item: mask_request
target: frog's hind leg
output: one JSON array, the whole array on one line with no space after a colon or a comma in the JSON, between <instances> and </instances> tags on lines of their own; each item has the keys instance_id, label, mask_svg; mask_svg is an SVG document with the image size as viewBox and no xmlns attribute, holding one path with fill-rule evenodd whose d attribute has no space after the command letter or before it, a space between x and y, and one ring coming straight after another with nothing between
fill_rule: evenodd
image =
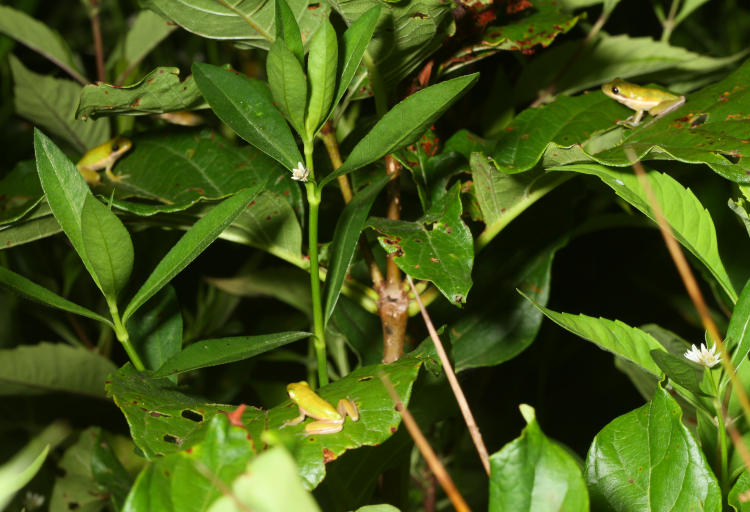
<instances>
[{"instance_id":1,"label":"frog's hind leg","mask_svg":"<svg viewBox=\"0 0 750 512\"><path fill-rule=\"evenodd\" d=\"M358 409L356 405L352 400L347 398L348 399L339 399L337 406L337 410L344 419L347 415L351 417L352 421L358 421L359 417L359 413Z\"/></svg>"}]
</instances>

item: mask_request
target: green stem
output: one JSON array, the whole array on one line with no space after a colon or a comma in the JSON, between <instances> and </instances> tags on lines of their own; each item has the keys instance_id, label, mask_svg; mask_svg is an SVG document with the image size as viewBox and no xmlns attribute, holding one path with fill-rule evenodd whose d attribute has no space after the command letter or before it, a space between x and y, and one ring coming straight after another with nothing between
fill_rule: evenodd
<instances>
[{"instance_id":1,"label":"green stem","mask_svg":"<svg viewBox=\"0 0 750 512\"><path fill-rule=\"evenodd\" d=\"M720 483L722 490L722 495L727 496L729 482L728 467L728 443L725 422L725 417L717 384L713 374L709 379L715 392L714 403L714 407L717 414L717 426L719 439L720 461ZM711 371L709 368L705 371Z\"/></svg>"},{"instance_id":2,"label":"green stem","mask_svg":"<svg viewBox=\"0 0 750 512\"><path fill-rule=\"evenodd\" d=\"M117 338L123 346L130 359L131 362L138 371L144 371L146 368L135 349L130 342L128 333L121 321L119 313L116 304L112 303L109 303L110 312L113 320L115 333Z\"/></svg>"},{"instance_id":3,"label":"green stem","mask_svg":"<svg viewBox=\"0 0 750 512\"><path fill-rule=\"evenodd\" d=\"M306 167L309 171L309 180L305 184L307 194L309 214L308 225L308 247L310 262L310 273L313 314L313 322L314 344L317 361L319 386L325 386L329 383L327 367L326 345L319 271L318 248L318 228L319 208L321 197L321 190L314 181L313 158L312 160L313 142L304 142L304 150L306 161Z\"/></svg>"}]
</instances>

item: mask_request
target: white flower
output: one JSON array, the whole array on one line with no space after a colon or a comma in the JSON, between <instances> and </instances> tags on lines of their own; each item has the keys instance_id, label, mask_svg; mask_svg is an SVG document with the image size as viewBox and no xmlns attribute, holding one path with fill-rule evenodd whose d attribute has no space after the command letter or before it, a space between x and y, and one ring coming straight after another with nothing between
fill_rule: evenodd
<instances>
[{"instance_id":1,"label":"white flower","mask_svg":"<svg viewBox=\"0 0 750 512\"><path fill-rule=\"evenodd\" d=\"M710 368L714 366L720 362L720 354L717 353L715 344L710 350L706 348L705 344L701 344L699 349L694 345L692 345L691 349L685 352L684 356L688 359L694 362Z\"/></svg>"},{"instance_id":2,"label":"white flower","mask_svg":"<svg viewBox=\"0 0 750 512\"><path fill-rule=\"evenodd\" d=\"M305 168L302 162L298 162L297 167L292 170L292 179L297 181L308 182L309 170Z\"/></svg>"}]
</instances>

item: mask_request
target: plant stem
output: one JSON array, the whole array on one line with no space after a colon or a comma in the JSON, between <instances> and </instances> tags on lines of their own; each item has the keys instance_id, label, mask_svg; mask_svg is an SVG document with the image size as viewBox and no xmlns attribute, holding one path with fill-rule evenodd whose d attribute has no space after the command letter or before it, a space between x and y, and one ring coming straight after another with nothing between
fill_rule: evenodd
<instances>
[{"instance_id":1,"label":"plant stem","mask_svg":"<svg viewBox=\"0 0 750 512\"><path fill-rule=\"evenodd\" d=\"M713 400L718 422L717 429L718 430L720 457L720 483L722 490L722 495L727 496L727 487L729 483L728 466L728 445L727 440L725 410L722 405L719 389L713 374L710 379L715 395ZM709 368L705 371L711 371Z\"/></svg>"},{"instance_id":2,"label":"plant stem","mask_svg":"<svg viewBox=\"0 0 750 512\"><path fill-rule=\"evenodd\" d=\"M663 32L661 38L661 42L668 42L671 36L672 31L674 30L675 24L674 22L677 11L679 4L679 0L673 0L671 6L670 11L667 17L663 23Z\"/></svg>"},{"instance_id":3,"label":"plant stem","mask_svg":"<svg viewBox=\"0 0 750 512\"><path fill-rule=\"evenodd\" d=\"M122 323L116 304L108 301L111 315L113 320L115 333L117 338L123 346L133 366L139 371L144 371L146 368L135 349L130 342L129 338L129 334Z\"/></svg>"},{"instance_id":4,"label":"plant stem","mask_svg":"<svg viewBox=\"0 0 750 512\"><path fill-rule=\"evenodd\" d=\"M312 154L313 150L313 141L305 141L304 150L306 162L306 167L309 171L309 180L305 184L307 194L309 214L308 225L308 247L310 262L311 293L313 310L313 322L314 344L317 361L319 386L325 386L329 383L327 368L326 345L319 271L318 248L318 228L319 208L321 197L321 190L314 181L314 174Z\"/></svg>"}]
</instances>

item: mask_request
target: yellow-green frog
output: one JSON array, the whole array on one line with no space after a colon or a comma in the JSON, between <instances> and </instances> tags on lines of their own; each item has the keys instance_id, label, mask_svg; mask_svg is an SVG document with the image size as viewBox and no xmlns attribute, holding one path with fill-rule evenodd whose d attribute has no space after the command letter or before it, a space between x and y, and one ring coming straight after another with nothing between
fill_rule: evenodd
<instances>
[{"instance_id":1,"label":"yellow-green frog","mask_svg":"<svg viewBox=\"0 0 750 512\"><path fill-rule=\"evenodd\" d=\"M677 95L654 88L643 87L618 78L606 83L601 86L602 91L608 96L634 110L635 114L621 123L633 127L639 125L645 111L658 118L675 110L685 103L685 97Z\"/></svg>"},{"instance_id":2,"label":"yellow-green frog","mask_svg":"<svg viewBox=\"0 0 750 512\"><path fill-rule=\"evenodd\" d=\"M118 136L88 151L79 161L76 166L88 183L95 185L101 182L101 177L98 171L104 170L108 178L114 182L120 182L123 177L119 177L113 174L111 170L118 158L119 158L132 147L132 142L128 139L122 136Z\"/></svg>"},{"instance_id":3,"label":"yellow-green frog","mask_svg":"<svg viewBox=\"0 0 750 512\"><path fill-rule=\"evenodd\" d=\"M303 421L308 416L316 420L307 424L304 429L306 434L328 434L341 432L346 416L352 417L352 421L359 421L359 412L354 402L349 399L340 399L336 409L331 404L314 392L306 381L287 384L287 391L291 399L299 408L299 416L284 423L282 427L290 425L296 425Z\"/></svg>"}]
</instances>

